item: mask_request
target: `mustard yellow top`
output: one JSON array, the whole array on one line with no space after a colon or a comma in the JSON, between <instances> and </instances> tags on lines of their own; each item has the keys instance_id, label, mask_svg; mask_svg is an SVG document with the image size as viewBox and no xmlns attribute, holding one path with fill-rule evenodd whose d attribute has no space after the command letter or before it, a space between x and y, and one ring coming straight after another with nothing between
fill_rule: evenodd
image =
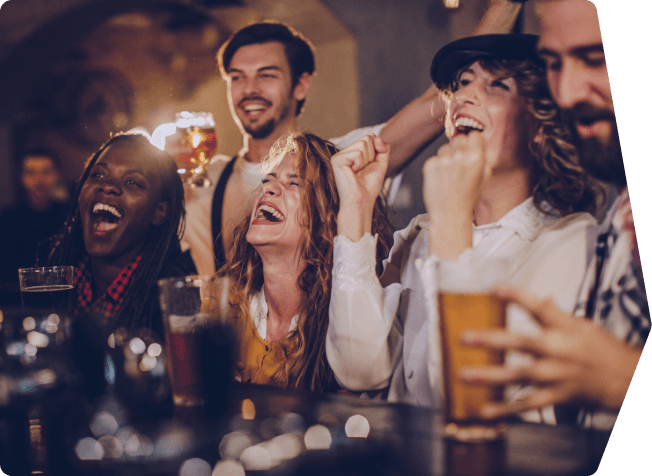
<instances>
[{"instance_id":1,"label":"mustard yellow top","mask_svg":"<svg viewBox=\"0 0 652 476\"><path fill-rule=\"evenodd\" d=\"M245 363L245 369L240 372L243 382L262 384L270 384L272 378L287 360L287 355L280 341L270 343L266 341L268 308L263 288L258 292L250 297L250 317L247 321L244 331L240 337L237 351L236 360ZM297 328L297 316L294 316L290 324L289 332Z\"/></svg>"},{"instance_id":2,"label":"mustard yellow top","mask_svg":"<svg viewBox=\"0 0 652 476\"><path fill-rule=\"evenodd\" d=\"M261 384L270 384L270 379L284 364L287 359L287 356L280 341L272 343L268 343L260 336L252 319L247 319L246 327L240 339L238 353L238 360L245 363L245 369L240 372L242 376L242 382Z\"/></svg>"}]
</instances>

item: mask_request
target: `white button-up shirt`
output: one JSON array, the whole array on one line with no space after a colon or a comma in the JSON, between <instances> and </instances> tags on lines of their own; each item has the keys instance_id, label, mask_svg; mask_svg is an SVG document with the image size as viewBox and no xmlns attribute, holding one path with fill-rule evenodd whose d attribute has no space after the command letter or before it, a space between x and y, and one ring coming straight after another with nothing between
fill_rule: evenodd
<instances>
[{"instance_id":1,"label":"white button-up shirt","mask_svg":"<svg viewBox=\"0 0 652 476\"><path fill-rule=\"evenodd\" d=\"M379 389L389 386L388 400L438 408L443 406L436 283L436 256L428 256L427 215L419 215L405 229L397 232L380 281L375 276L375 239L366 234L357 244L342 236L336 237L329 327L326 342L327 357L338 381L343 387L357 391ZM473 227L473 248L465 251L460 257L460 261L492 256L505 256L511 258L510 281L543 297L552 297L563 310L572 312L586 268L586 229L596 222L590 214L582 213L561 218L542 213L536 209L531 197L495 223ZM507 317L507 328L524 333L537 333L537 326L522 309L510 306ZM513 389L510 398L517 398L519 389ZM511 358L515 363L524 356L516 356ZM540 420L538 413L533 419Z\"/></svg>"}]
</instances>

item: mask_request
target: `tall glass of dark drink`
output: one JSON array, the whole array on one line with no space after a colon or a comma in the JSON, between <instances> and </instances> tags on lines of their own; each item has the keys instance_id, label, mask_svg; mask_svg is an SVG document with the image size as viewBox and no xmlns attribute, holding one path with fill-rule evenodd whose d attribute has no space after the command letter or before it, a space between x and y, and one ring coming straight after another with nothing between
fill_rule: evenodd
<instances>
[{"instance_id":1,"label":"tall glass of dark drink","mask_svg":"<svg viewBox=\"0 0 652 476\"><path fill-rule=\"evenodd\" d=\"M68 311L72 308L74 291L73 285L74 267L70 266L57 266L55 267L46 267L22 268L18 270L21 295L23 307L29 308Z\"/></svg>"},{"instance_id":2,"label":"tall glass of dark drink","mask_svg":"<svg viewBox=\"0 0 652 476\"><path fill-rule=\"evenodd\" d=\"M446 406L446 436L459 441L472 442L490 441L501 438L506 426L500 421L485 421L480 416L480 410L485 404L502 400L502 388L466 385L459 380L459 370L464 367L498 365L503 363L504 355L500 352L462 346L460 336L463 331L475 329L505 328L506 308L505 303L493 296L491 292L494 287L507 281L509 261L502 258L484 258L480 260L470 260L462 262L441 261L437 264L439 323L442 348L443 371Z\"/></svg>"},{"instance_id":3,"label":"tall glass of dark drink","mask_svg":"<svg viewBox=\"0 0 652 476\"><path fill-rule=\"evenodd\" d=\"M223 321L228 307L228 279L211 276L188 276L158 280L160 301L164 318L168 359L168 368L175 406L200 406L204 404L204 387L202 383L202 363L200 359L201 334L215 322Z\"/></svg>"}]
</instances>

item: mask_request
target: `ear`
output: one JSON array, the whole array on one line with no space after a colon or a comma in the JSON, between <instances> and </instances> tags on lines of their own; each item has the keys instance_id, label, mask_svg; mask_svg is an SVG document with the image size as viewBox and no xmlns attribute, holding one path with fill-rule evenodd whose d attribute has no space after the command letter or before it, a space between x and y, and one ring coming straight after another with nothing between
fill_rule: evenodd
<instances>
[{"instance_id":1,"label":"ear","mask_svg":"<svg viewBox=\"0 0 652 476\"><path fill-rule=\"evenodd\" d=\"M295 100L300 101L305 99L308 93L311 83L313 76L307 72L304 72L299 79L299 80L293 91L293 96Z\"/></svg>"},{"instance_id":2,"label":"ear","mask_svg":"<svg viewBox=\"0 0 652 476\"><path fill-rule=\"evenodd\" d=\"M162 225L165 221L167 217L169 209L169 202L159 202L153 216L152 221L152 225L157 226Z\"/></svg>"}]
</instances>

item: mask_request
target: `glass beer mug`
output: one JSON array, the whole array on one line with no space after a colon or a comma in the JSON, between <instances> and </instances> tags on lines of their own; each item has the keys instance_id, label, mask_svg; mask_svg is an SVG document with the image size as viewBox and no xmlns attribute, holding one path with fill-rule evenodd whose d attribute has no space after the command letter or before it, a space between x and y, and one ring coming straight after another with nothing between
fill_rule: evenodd
<instances>
[{"instance_id":1,"label":"glass beer mug","mask_svg":"<svg viewBox=\"0 0 652 476\"><path fill-rule=\"evenodd\" d=\"M184 111L176 114L175 124L178 132L183 133L182 145L191 149L189 154L178 156L177 161L178 170L185 185L195 188L209 187L212 183L208 176L206 168L217 149L217 140L215 130L215 124L212 114L208 112L192 112Z\"/></svg>"}]
</instances>

